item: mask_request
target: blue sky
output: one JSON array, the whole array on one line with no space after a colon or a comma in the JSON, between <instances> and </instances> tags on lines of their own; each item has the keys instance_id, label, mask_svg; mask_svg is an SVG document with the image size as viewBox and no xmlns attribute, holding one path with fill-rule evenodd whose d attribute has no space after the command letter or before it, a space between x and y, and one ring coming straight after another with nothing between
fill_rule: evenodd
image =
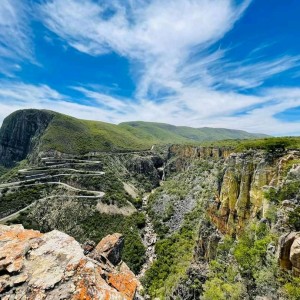
<instances>
[{"instance_id":1,"label":"blue sky","mask_svg":"<svg viewBox=\"0 0 300 300\"><path fill-rule=\"evenodd\" d=\"M279 135L300 135L300 4L298 0L275 0L271 1L251 0L78 0L0 0L0 121L14 110L24 108L46 108L81 118L98 120L116 123L133 120L155 121L197 127L223 127Z\"/></svg>"}]
</instances>

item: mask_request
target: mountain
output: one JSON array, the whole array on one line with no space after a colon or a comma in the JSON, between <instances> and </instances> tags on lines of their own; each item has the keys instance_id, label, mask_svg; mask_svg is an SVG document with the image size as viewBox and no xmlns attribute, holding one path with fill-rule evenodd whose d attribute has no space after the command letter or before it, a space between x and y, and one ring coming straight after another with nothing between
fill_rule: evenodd
<instances>
[{"instance_id":1,"label":"mountain","mask_svg":"<svg viewBox=\"0 0 300 300\"><path fill-rule=\"evenodd\" d=\"M207 127L199 128L195 128L183 126L176 126L168 124L161 123L147 122L137 121L135 122L127 122L119 124L122 126L130 126L136 129L141 130L156 139L160 141L167 141L170 143L174 143L174 141L189 142L196 142L211 141L231 139L248 139L268 137L264 134L250 133L245 131L228 129L220 128L211 128Z\"/></svg>"},{"instance_id":2,"label":"mountain","mask_svg":"<svg viewBox=\"0 0 300 300\"><path fill-rule=\"evenodd\" d=\"M190 129L164 124L138 122L115 125L99 122L80 120L50 111L26 110L15 112L4 121L0 134L0 147L1 162L10 168L2 167L0 181L0 223L10 226L0 228L0 279L0 298L31 296L48 299L67 299L96 298L101 292L97 283L101 282L119 299L123 299L121 288L126 290L126 299L130 299L136 288L127 277L122 276L121 264L111 261L110 255L91 256L83 254L78 242L87 250L107 236L118 232L118 237L125 236L122 259L142 284L138 299L182 300L243 299L300 299L300 137L292 137L196 142L201 132L217 129ZM69 266L66 262L78 252L82 263ZM84 298L80 292L82 286Z\"/></svg>"},{"instance_id":3,"label":"mountain","mask_svg":"<svg viewBox=\"0 0 300 300\"><path fill-rule=\"evenodd\" d=\"M24 159L27 155L35 150L46 152L51 150L55 150L63 153L76 154L85 154L90 152L121 151L143 150L150 149L153 144L168 144L199 143L205 141L212 141L228 139L248 139L262 137L266 135L249 133L244 131L213 128L202 128L178 127L166 124L145 122L130 122L117 125L103 122L82 120L55 112L44 110L29 109L16 111L7 117L4 121L0 131L0 162L5 165L9 166L18 161Z\"/></svg>"}]
</instances>

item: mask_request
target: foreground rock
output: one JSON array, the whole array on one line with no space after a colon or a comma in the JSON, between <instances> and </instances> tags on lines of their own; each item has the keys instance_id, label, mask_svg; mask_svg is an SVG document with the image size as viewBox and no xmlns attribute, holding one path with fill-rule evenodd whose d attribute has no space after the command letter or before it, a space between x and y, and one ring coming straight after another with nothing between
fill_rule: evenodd
<instances>
[{"instance_id":1,"label":"foreground rock","mask_svg":"<svg viewBox=\"0 0 300 300\"><path fill-rule=\"evenodd\" d=\"M135 276L121 259L120 254L124 238L118 234L111 235L102 240L86 257L84 251L75 239L61 232L55 230L45 234L31 230L26 230L20 225L8 226L0 225L0 299L6 300L19 299L51 299L55 300L62 299L69 299L78 300L82 299L91 300L103 299L108 300L125 300L134 299L136 291L140 284Z\"/></svg>"}]
</instances>

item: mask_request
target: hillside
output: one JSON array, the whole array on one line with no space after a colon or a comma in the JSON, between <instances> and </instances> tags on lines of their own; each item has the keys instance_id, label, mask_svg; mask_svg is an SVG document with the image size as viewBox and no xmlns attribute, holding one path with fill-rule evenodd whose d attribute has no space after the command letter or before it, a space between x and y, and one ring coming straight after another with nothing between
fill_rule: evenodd
<instances>
[{"instance_id":1,"label":"hillside","mask_svg":"<svg viewBox=\"0 0 300 300\"><path fill-rule=\"evenodd\" d=\"M0 131L0 162L6 166L9 166L23 159L35 150L46 152L52 150L70 154L85 154L91 152L118 152L150 149L153 144L181 144L191 143L195 144L205 141L212 141L228 139L250 139L264 136L259 134L252 134L244 131L212 128L202 128L178 127L171 125L158 123L140 122L130 122L117 125L103 122L95 121L82 120L55 112L44 110L29 109L16 111L7 117L4 121Z\"/></svg>"},{"instance_id":2,"label":"hillside","mask_svg":"<svg viewBox=\"0 0 300 300\"><path fill-rule=\"evenodd\" d=\"M261 134L250 133L245 131L220 128L210 128L206 127L200 128L195 128L183 126L176 126L168 124L161 123L147 122L137 121L135 122L129 122L121 123L120 126L129 126L133 128L141 130L146 133L150 135L155 139L162 141L169 141L170 143L174 143L174 140L179 142L182 141L196 142L211 141L223 140L232 139L249 139L267 137L267 135Z\"/></svg>"},{"instance_id":3,"label":"hillside","mask_svg":"<svg viewBox=\"0 0 300 300\"><path fill-rule=\"evenodd\" d=\"M128 124L115 125L99 122L85 121L48 111L27 110L14 113L5 120L1 132L1 160L8 168L10 162L19 161L13 169L0 168L0 224L21 224L24 228L37 230L43 233L58 230L74 237L79 243L90 246L109 235L117 232L124 236L124 249L122 259L140 280L143 286L141 299L180 300L246 299L255 300L266 298L272 300L282 299L297 300L300 294L300 253L298 246L300 242L300 137L270 138L196 142L179 135L177 127L164 124L142 123L142 128ZM6 273L2 276L12 288L10 292L28 287L26 282L19 286L14 272L10 279ZM178 137L177 144L151 147L153 140L163 144ZM61 290L63 283L55 286L53 291ZM0 290L0 298L8 293ZM92 149L96 149L95 153L84 154ZM141 151L146 144L149 150ZM121 277L120 284L124 283Z\"/></svg>"}]
</instances>

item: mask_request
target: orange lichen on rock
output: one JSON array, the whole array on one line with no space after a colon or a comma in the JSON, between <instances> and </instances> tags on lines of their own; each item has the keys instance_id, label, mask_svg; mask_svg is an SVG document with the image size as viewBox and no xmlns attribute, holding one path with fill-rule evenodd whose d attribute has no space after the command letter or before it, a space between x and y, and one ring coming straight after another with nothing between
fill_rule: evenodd
<instances>
[{"instance_id":1,"label":"orange lichen on rock","mask_svg":"<svg viewBox=\"0 0 300 300\"><path fill-rule=\"evenodd\" d=\"M89 256L99 261L103 261L103 258L108 259L113 265L117 265L121 260L121 253L124 246L124 238L121 234L117 233L114 234L110 235L109 235L102 239L91 253Z\"/></svg>"},{"instance_id":2,"label":"orange lichen on rock","mask_svg":"<svg viewBox=\"0 0 300 300\"><path fill-rule=\"evenodd\" d=\"M133 299L137 289L139 285L139 282L131 271L125 271L127 270L121 271L120 269L120 272L114 272L109 274L109 276L108 281L110 285L116 289L128 299Z\"/></svg>"},{"instance_id":3,"label":"orange lichen on rock","mask_svg":"<svg viewBox=\"0 0 300 300\"><path fill-rule=\"evenodd\" d=\"M26 230L20 225L8 226L0 225L0 269L5 271L0 277L0 299L21 299L28 300L49 299L98 300L133 300L139 283L135 276L121 260L121 251L123 243L123 237L119 234L109 236L99 243L97 250L93 253L96 259L84 255L84 251L78 242L70 236L56 230L43 234L37 231ZM120 261L117 265L111 262Z\"/></svg>"}]
</instances>

